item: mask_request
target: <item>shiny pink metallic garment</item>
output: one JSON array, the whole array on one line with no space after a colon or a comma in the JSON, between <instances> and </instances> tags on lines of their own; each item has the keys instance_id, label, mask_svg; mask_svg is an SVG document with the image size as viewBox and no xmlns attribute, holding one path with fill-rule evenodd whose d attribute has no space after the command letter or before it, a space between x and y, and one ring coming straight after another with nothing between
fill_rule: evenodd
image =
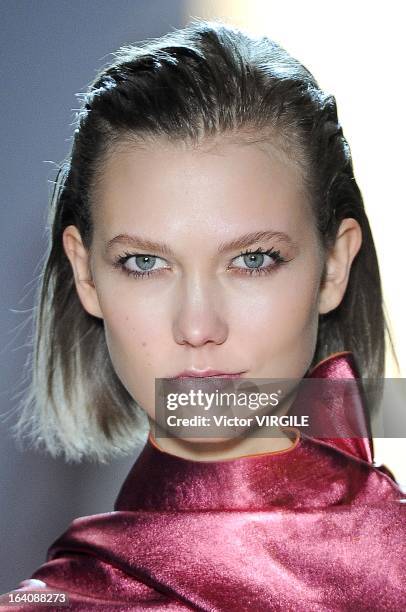
<instances>
[{"instance_id":1,"label":"shiny pink metallic garment","mask_svg":"<svg viewBox=\"0 0 406 612\"><path fill-rule=\"evenodd\" d=\"M48 550L47 562L34 572L31 579L19 584L20 593L41 587L51 592L58 588L69 593L71 610L120 610L289 611L406 611L406 536L406 498L388 469L374 465L372 440L367 436L354 439L311 439L296 429L296 441L290 449L220 461L192 461L169 454L159 448L151 435L122 487L113 512L75 519L69 528ZM318 364L307 376L321 378L357 378L358 374L352 353L346 351L332 355ZM359 424L369 431L365 408L359 395L350 407ZM338 420L349 410L338 402L325 408ZM28 605L4 607L8 610L45 610L45 606Z\"/></svg>"}]
</instances>

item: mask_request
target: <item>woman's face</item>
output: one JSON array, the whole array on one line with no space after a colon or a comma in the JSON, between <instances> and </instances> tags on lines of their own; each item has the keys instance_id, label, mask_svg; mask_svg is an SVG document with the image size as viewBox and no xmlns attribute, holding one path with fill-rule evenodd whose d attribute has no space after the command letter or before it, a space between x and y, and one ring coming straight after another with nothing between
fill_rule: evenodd
<instances>
[{"instance_id":1,"label":"woman's face","mask_svg":"<svg viewBox=\"0 0 406 612\"><path fill-rule=\"evenodd\" d=\"M154 418L155 378L172 377L187 369L205 370L209 368L223 372L240 373L249 378L302 378L310 365L314 354L318 327L320 284L323 262L316 237L313 217L303 192L299 172L268 146L232 143L222 140L215 145L192 147L185 144L153 143L139 147L129 145L113 152L106 162L98 186L94 206L94 236L89 264L94 284L78 292L88 312L104 319L106 338L113 365L124 386L150 416Z\"/></svg>"}]
</instances>

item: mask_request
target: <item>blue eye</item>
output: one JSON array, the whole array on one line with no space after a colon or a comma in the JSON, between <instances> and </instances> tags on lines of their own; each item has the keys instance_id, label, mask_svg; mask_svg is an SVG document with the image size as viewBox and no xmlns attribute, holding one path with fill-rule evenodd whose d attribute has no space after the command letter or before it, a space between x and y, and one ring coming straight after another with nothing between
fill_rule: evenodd
<instances>
[{"instance_id":1,"label":"blue eye","mask_svg":"<svg viewBox=\"0 0 406 612\"><path fill-rule=\"evenodd\" d=\"M270 273L282 264L288 261L280 255L280 251L274 251L273 248L263 251L260 247L257 250L253 251L248 250L240 254L236 259L237 260L241 258L246 267L237 267L237 269L245 271L242 273L255 274L263 274ZM266 257L274 263L262 267Z\"/></svg>"},{"instance_id":2,"label":"blue eye","mask_svg":"<svg viewBox=\"0 0 406 612\"><path fill-rule=\"evenodd\" d=\"M147 254L136 254L126 253L118 258L114 265L120 268L128 274L137 277L146 277L156 273L166 268L165 261L159 257ZM158 267L154 267L157 262L163 262L165 265Z\"/></svg>"},{"instance_id":3,"label":"blue eye","mask_svg":"<svg viewBox=\"0 0 406 612\"><path fill-rule=\"evenodd\" d=\"M260 247L254 251L246 250L232 261L242 259L245 267L236 266L232 266L228 269L237 270L239 274L251 275L258 274L269 274L276 270L280 265L289 261L280 255L280 251L274 251L273 248L263 251ZM163 258L148 254L136 254L127 252L119 256L113 265L118 268L122 269L126 274L139 278L146 278L153 275L156 275L168 269L167 263ZM267 257L272 263L263 266Z\"/></svg>"},{"instance_id":4,"label":"blue eye","mask_svg":"<svg viewBox=\"0 0 406 612\"><path fill-rule=\"evenodd\" d=\"M126 263L128 268L136 270L135 265L142 270L140 271L148 271L152 269L155 263L157 258L155 256L145 255L137 255L128 259Z\"/></svg>"}]
</instances>

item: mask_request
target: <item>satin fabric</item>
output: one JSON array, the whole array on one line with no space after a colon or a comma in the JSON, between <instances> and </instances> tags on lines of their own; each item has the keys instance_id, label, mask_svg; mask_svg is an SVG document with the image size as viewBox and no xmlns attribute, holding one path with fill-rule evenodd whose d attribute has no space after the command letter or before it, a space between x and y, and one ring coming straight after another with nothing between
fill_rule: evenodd
<instances>
[{"instance_id":1,"label":"satin fabric","mask_svg":"<svg viewBox=\"0 0 406 612\"><path fill-rule=\"evenodd\" d=\"M292 430L293 445L285 450L246 456L222 461L193 461L164 452L150 433L143 449L123 484L112 512L76 519L48 550L47 561L27 580L17 585L20 593L40 588L46 593L61 589L70 596L70 608L52 606L56 610L119 610L290 611L398 611L406 609L406 534L406 497L388 468L374 464L372 442L366 409L359 393L350 407L331 397L325 411L345 428L348 413L355 417L365 435L358 438L317 439L309 437L297 428ZM359 378L353 353L346 351L334 354L321 362L305 376L321 378ZM46 610L42 605L13 606L1 610Z\"/></svg>"}]
</instances>

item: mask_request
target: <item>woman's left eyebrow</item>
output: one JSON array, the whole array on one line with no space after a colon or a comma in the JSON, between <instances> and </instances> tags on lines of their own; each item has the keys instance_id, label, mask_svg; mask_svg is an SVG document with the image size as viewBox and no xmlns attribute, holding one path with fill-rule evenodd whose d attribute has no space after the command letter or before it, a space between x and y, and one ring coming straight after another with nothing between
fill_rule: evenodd
<instances>
[{"instance_id":1,"label":"woman's left eyebrow","mask_svg":"<svg viewBox=\"0 0 406 612\"><path fill-rule=\"evenodd\" d=\"M284 232L273 230L266 230L264 231L260 231L247 233L237 238L227 242L224 242L219 245L218 252L220 254L231 251L246 248L256 243L266 240L274 240L286 242L291 247L296 248L298 247L297 243L287 234Z\"/></svg>"},{"instance_id":2,"label":"woman's left eyebrow","mask_svg":"<svg viewBox=\"0 0 406 612\"><path fill-rule=\"evenodd\" d=\"M217 252L221 254L236 250L243 249L262 241L271 239L285 242L289 246L297 248L297 244L289 235L284 232L272 230L249 232L229 241L220 243ZM173 250L165 243L158 242L139 236L132 234L119 234L107 242L106 251L116 244L129 245L140 250L158 252L167 256L174 256Z\"/></svg>"}]
</instances>

